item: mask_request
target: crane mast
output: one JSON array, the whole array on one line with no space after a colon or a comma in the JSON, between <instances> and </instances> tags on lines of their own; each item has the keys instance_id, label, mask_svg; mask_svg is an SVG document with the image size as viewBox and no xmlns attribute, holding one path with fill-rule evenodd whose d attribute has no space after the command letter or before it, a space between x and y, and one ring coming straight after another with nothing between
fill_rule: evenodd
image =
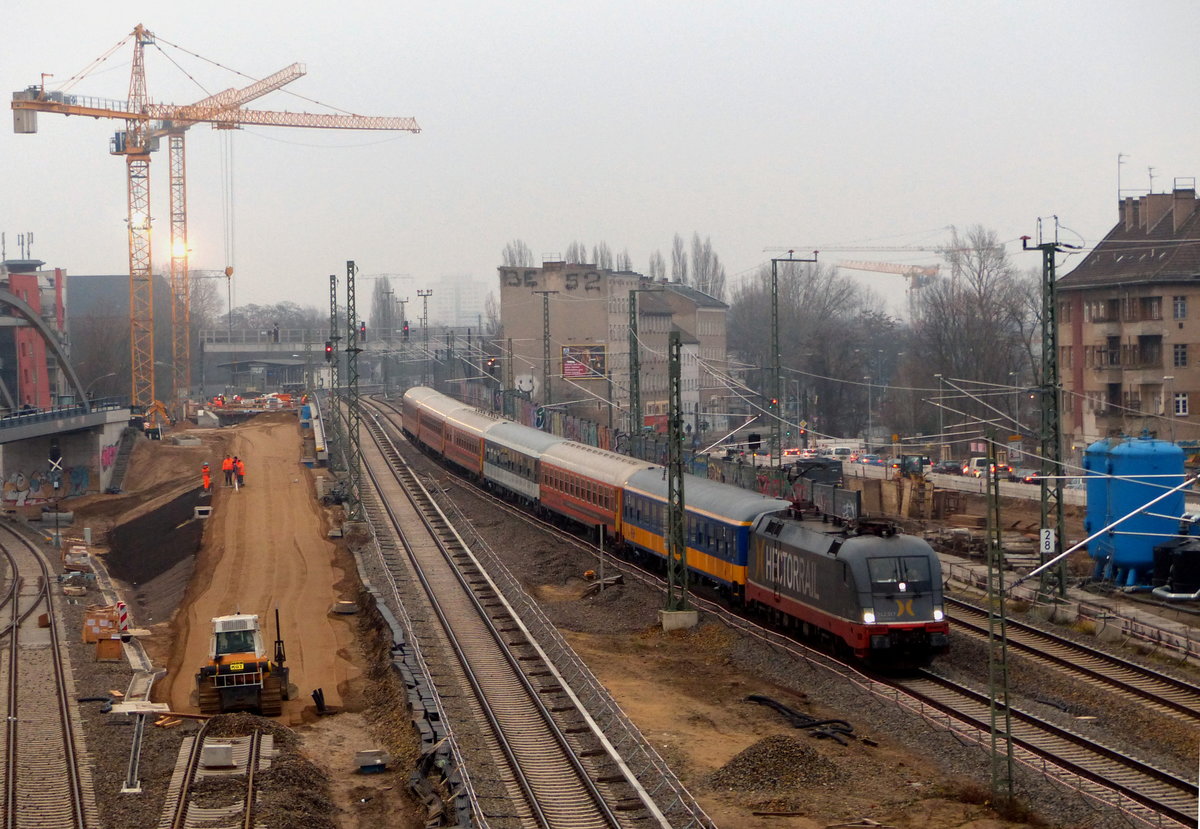
<instances>
[{"instance_id":1,"label":"crane mast","mask_svg":"<svg viewBox=\"0 0 1200 829\"><path fill-rule=\"evenodd\" d=\"M153 296L151 248L150 155L163 135L168 141L170 195L173 394L177 399L190 384L190 288L187 252L186 170L184 132L195 123L208 123L219 129L234 129L244 125L421 132L416 120L410 117L382 117L242 109L243 105L305 74L302 64L295 64L239 90L228 89L189 105L153 104L148 101L144 61L144 46L157 43L154 35L139 23L131 33L134 50L127 101L118 101L46 92L42 84L13 93L14 132L35 133L37 112L125 120L125 130L112 138L110 153L126 157L130 311L131 402L135 408L149 413L155 427L164 408L157 398L155 383Z\"/></svg>"},{"instance_id":2,"label":"crane mast","mask_svg":"<svg viewBox=\"0 0 1200 829\"><path fill-rule=\"evenodd\" d=\"M154 344L150 193L150 159L147 144L148 122L137 118L126 118L126 133L114 136L113 153L126 155L128 208L127 216L130 283L131 404L138 408L149 408L157 401L154 371ZM129 111L136 114L146 107L146 84L144 68L144 45L153 41L153 36L139 23L134 30L134 52L129 90Z\"/></svg>"}]
</instances>

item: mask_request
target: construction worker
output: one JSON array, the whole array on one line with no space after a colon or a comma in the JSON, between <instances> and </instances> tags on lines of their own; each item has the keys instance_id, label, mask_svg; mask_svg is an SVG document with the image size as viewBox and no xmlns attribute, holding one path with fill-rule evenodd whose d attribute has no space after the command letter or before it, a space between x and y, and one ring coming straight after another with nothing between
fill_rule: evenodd
<instances>
[{"instance_id":1,"label":"construction worker","mask_svg":"<svg viewBox=\"0 0 1200 829\"><path fill-rule=\"evenodd\" d=\"M244 469L245 471L244 461L235 456L234 459L234 465L238 486L243 488L244 484Z\"/></svg>"},{"instance_id":2,"label":"construction worker","mask_svg":"<svg viewBox=\"0 0 1200 829\"><path fill-rule=\"evenodd\" d=\"M211 487L211 475L209 463L205 462L202 467L202 479L204 494L209 494Z\"/></svg>"},{"instance_id":3,"label":"construction worker","mask_svg":"<svg viewBox=\"0 0 1200 829\"><path fill-rule=\"evenodd\" d=\"M232 458L228 453L222 461L222 470L224 474L224 486L232 486L233 481L234 465Z\"/></svg>"}]
</instances>

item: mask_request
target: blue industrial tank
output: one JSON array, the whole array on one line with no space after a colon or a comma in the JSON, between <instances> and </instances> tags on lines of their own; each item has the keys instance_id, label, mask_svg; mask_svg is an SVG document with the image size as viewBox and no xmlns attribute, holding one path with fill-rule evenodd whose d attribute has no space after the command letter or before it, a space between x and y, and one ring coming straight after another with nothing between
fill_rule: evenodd
<instances>
[{"instance_id":1,"label":"blue industrial tank","mask_svg":"<svg viewBox=\"0 0 1200 829\"><path fill-rule=\"evenodd\" d=\"M1147 437L1102 439L1085 450L1087 505L1085 531L1089 536L1135 510L1182 482L1184 474L1184 452L1173 443ZM1127 587L1149 583L1154 563L1154 548L1176 534L1185 510L1185 495L1179 491L1158 502L1149 512L1133 515L1109 532L1089 543L1089 553L1095 562L1094 578L1113 581Z\"/></svg>"}]
</instances>

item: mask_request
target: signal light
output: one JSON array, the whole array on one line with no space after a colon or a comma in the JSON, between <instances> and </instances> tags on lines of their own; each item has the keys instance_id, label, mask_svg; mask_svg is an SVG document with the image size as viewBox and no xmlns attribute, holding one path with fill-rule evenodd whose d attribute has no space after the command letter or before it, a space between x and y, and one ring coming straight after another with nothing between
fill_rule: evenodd
<instances>
[{"instance_id":1,"label":"signal light","mask_svg":"<svg viewBox=\"0 0 1200 829\"><path fill-rule=\"evenodd\" d=\"M408 321L404 321L402 329L402 337L404 341L408 341L410 333Z\"/></svg>"},{"instance_id":2,"label":"signal light","mask_svg":"<svg viewBox=\"0 0 1200 829\"><path fill-rule=\"evenodd\" d=\"M360 322L360 337L364 343L367 341L367 330L365 321Z\"/></svg>"},{"instance_id":3,"label":"signal light","mask_svg":"<svg viewBox=\"0 0 1200 829\"><path fill-rule=\"evenodd\" d=\"M325 343L325 355L327 362L331 362L333 355L333 346L332 341L328 340Z\"/></svg>"}]
</instances>

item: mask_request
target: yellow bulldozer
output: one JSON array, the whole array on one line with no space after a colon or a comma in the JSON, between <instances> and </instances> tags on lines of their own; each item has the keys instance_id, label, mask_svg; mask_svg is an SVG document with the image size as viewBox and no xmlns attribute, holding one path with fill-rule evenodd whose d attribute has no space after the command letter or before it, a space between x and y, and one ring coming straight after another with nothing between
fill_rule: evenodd
<instances>
[{"instance_id":1,"label":"yellow bulldozer","mask_svg":"<svg viewBox=\"0 0 1200 829\"><path fill-rule=\"evenodd\" d=\"M199 709L202 714L212 715L237 711L252 711L268 717L282 714L282 702L289 698L289 674L283 641L280 637L279 612L277 608L275 612L276 630L273 659L268 657L258 616L253 614L235 614L213 618L213 636L211 641L209 662L202 667L196 675Z\"/></svg>"}]
</instances>

